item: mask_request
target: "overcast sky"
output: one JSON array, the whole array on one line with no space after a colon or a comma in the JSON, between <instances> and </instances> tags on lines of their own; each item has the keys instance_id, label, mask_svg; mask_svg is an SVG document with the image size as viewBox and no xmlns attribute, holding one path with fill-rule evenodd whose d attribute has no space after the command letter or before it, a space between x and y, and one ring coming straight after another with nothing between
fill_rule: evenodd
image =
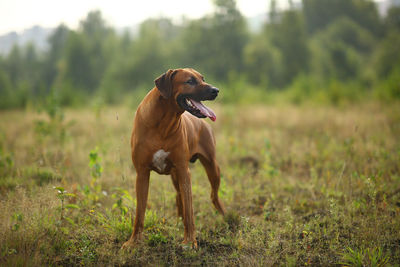
<instances>
[{"instance_id":1,"label":"overcast sky","mask_svg":"<svg viewBox=\"0 0 400 267\"><path fill-rule=\"evenodd\" d=\"M110 25L117 27L131 26L137 24L150 17L164 16L179 19L184 15L189 18L198 18L213 10L212 0L124 0L71 0L67 1L47 0L0 0L0 35L11 31L15 31L19 32L35 25L39 25L45 27L55 27L63 22L71 28L75 28L88 12L96 9L100 10ZM237 0L238 7L245 16L252 16L262 14L266 12L269 0ZM286 0L278 0L281 6L286 6L288 1Z\"/></svg>"}]
</instances>

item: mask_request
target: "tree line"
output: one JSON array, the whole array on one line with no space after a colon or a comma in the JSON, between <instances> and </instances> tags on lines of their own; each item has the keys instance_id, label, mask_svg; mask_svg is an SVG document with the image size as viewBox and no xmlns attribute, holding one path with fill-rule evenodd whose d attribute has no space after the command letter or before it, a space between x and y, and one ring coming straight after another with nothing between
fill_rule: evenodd
<instances>
[{"instance_id":1,"label":"tree line","mask_svg":"<svg viewBox=\"0 0 400 267\"><path fill-rule=\"evenodd\" d=\"M70 29L64 25L58 26L48 39L49 49L45 52L38 52L33 43L23 47L15 45L9 54L0 56L0 109L16 108L41 102L50 95L56 95L62 105L80 105L95 97L107 103L118 103L128 95L139 90L149 90L153 85L153 79L170 68L193 67L203 73L209 80L224 85L224 94L246 95L246 90L252 89L267 93L281 91L286 92L296 103L308 98L320 97L336 103L342 99L355 100L367 96L389 101L400 98L400 7L392 6L385 17L379 16L375 3L371 0L303 0L300 7L289 0L289 8L282 10L277 9L275 0L269 0L270 7L261 31L255 33L250 31L245 19L236 5L235 0L214 0L214 11L199 19L186 19L178 25L168 18L149 19L141 23L138 34L134 36L127 31L119 35L104 19L99 11L89 12L77 29Z\"/></svg>"}]
</instances>

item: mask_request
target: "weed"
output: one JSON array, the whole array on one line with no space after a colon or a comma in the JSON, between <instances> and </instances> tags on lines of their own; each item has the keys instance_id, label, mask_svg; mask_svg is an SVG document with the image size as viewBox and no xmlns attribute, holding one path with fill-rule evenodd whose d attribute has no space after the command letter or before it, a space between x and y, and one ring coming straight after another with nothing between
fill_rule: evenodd
<instances>
[{"instance_id":1,"label":"weed","mask_svg":"<svg viewBox=\"0 0 400 267\"><path fill-rule=\"evenodd\" d=\"M85 205L92 206L98 203L103 196L107 195L106 191L102 190L102 187L98 180L103 172L103 168L100 163L101 159L98 153L98 147L94 148L96 149L90 151L89 156L89 166L91 170L91 177L89 185L83 185L83 187L79 187L85 196L84 200L83 200Z\"/></svg>"},{"instance_id":2,"label":"weed","mask_svg":"<svg viewBox=\"0 0 400 267\"><path fill-rule=\"evenodd\" d=\"M11 230L14 231L18 231L20 227L20 225L23 219L23 214L21 213L14 213L12 216L13 223L12 224Z\"/></svg>"},{"instance_id":3,"label":"weed","mask_svg":"<svg viewBox=\"0 0 400 267\"><path fill-rule=\"evenodd\" d=\"M53 90L46 99L45 104L44 102L43 108L48 117L47 120L40 119L35 121L35 131L40 141L41 139L48 136L61 143L65 141L67 130L71 123L64 123L64 113L58 96Z\"/></svg>"},{"instance_id":4,"label":"weed","mask_svg":"<svg viewBox=\"0 0 400 267\"><path fill-rule=\"evenodd\" d=\"M167 243L167 239L162 233L158 232L154 233L151 233L149 234L147 242L149 246L153 246L152 247Z\"/></svg>"},{"instance_id":5,"label":"weed","mask_svg":"<svg viewBox=\"0 0 400 267\"><path fill-rule=\"evenodd\" d=\"M0 178L15 174L14 173L14 161L12 156L8 154L6 154L0 149Z\"/></svg>"},{"instance_id":6,"label":"weed","mask_svg":"<svg viewBox=\"0 0 400 267\"><path fill-rule=\"evenodd\" d=\"M113 204L112 209L117 209L120 211L121 215L121 216L125 216L128 212L129 208L133 206L133 200L131 194L126 190L119 188L114 188L114 193L112 194L112 198L113 198L117 201Z\"/></svg>"},{"instance_id":7,"label":"weed","mask_svg":"<svg viewBox=\"0 0 400 267\"><path fill-rule=\"evenodd\" d=\"M91 151L89 154L89 160L90 158L89 165L91 169L91 173L94 183L96 180L96 179L100 177L103 171L103 169L100 163L101 159L98 154L98 147L96 147L96 149Z\"/></svg>"},{"instance_id":8,"label":"weed","mask_svg":"<svg viewBox=\"0 0 400 267\"><path fill-rule=\"evenodd\" d=\"M79 206L75 204L64 204L65 200L71 197L75 197L75 194L71 193L67 193L67 191L62 187L54 187L55 190L57 190L57 198L60 200L61 204L59 207L60 213L60 220L61 222L65 219L72 224L74 224L73 220L65 215L65 210L74 209L79 209Z\"/></svg>"},{"instance_id":9,"label":"weed","mask_svg":"<svg viewBox=\"0 0 400 267\"><path fill-rule=\"evenodd\" d=\"M390 259L388 255L384 255L383 250L380 248L355 249L347 248L347 251L341 254L342 258L342 262L338 263L347 266L354 266L361 267L365 266L378 267L382 267L387 265Z\"/></svg>"},{"instance_id":10,"label":"weed","mask_svg":"<svg viewBox=\"0 0 400 267\"><path fill-rule=\"evenodd\" d=\"M53 172L52 170L46 169L37 169L33 171L31 169L31 178L35 181L38 186L42 186L51 182L60 181L61 179L61 177Z\"/></svg>"}]
</instances>

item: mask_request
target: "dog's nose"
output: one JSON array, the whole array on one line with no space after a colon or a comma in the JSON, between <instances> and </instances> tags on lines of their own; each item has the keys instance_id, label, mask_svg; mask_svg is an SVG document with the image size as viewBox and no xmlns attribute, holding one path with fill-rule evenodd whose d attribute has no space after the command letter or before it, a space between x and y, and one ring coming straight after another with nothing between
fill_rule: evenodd
<instances>
[{"instance_id":1,"label":"dog's nose","mask_svg":"<svg viewBox=\"0 0 400 267\"><path fill-rule=\"evenodd\" d=\"M219 89L215 87L213 87L209 88L210 95L211 94L217 96L219 92Z\"/></svg>"}]
</instances>

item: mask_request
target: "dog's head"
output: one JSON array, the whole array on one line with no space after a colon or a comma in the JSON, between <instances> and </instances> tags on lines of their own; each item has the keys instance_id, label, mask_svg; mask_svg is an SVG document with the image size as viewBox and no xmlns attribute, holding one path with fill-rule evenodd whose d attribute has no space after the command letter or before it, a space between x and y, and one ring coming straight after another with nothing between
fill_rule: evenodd
<instances>
[{"instance_id":1,"label":"dog's head","mask_svg":"<svg viewBox=\"0 0 400 267\"><path fill-rule=\"evenodd\" d=\"M208 100L214 100L217 96L220 90L205 82L204 78L201 74L194 70L189 68L169 70L164 74L157 78L155 81L156 86L163 98L174 101L179 109L188 111L195 116L200 118L204 118L208 117L215 122L216 116L212 110L201 103L201 101Z\"/></svg>"}]
</instances>

